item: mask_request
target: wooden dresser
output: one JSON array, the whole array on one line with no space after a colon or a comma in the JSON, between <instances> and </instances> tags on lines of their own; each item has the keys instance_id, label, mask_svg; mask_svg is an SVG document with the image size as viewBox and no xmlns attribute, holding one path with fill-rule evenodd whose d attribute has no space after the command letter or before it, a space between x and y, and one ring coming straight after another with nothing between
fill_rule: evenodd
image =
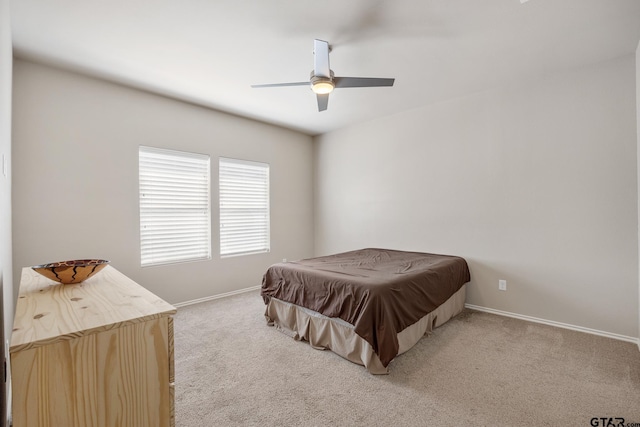
<instances>
[{"instance_id":1,"label":"wooden dresser","mask_svg":"<svg viewBox=\"0 0 640 427\"><path fill-rule=\"evenodd\" d=\"M81 284L62 285L45 278L29 268L23 268L10 347L13 398L12 411L14 427L174 427L174 397L173 314L177 313L175 308L136 283L111 266L107 267Z\"/></svg>"}]
</instances>

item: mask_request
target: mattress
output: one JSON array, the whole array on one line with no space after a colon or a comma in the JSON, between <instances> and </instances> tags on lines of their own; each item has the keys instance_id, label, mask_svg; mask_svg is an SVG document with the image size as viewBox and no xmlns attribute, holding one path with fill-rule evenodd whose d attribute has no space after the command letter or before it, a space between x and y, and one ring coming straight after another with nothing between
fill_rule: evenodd
<instances>
[{"instance_id":1,"label":"mattress","mask_svg":"<svg viewBox=\"0 0 640 427\"><path fill-rule=\"evenodd\" d=\"M267 306L267 321L292 335L310 341L314 339L297 320L309 318L308 324L328 322L332 325L340 325L350 329L367 344L384 371L394 357L401 353L400 333L419 322L430 323L428 315L444 304L457 306L454 310L461 310L459 300L464 304L464 294L463 285L471 279L466 260L454 256L369 248L334 255L272 265L264 275L261 293ZM376 362L360 361L370 369ZM344 352L323 344L339 354ZM421 335L428 331L434 324L422 331ZM321 322L311 320L322 318Z\"/></svg>"}]
</instances>

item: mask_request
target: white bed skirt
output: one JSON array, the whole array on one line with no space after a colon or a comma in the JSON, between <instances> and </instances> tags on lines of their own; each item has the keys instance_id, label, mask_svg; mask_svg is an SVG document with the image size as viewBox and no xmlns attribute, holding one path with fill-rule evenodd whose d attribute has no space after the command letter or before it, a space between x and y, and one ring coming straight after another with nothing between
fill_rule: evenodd
<instances>
[{"instance_id":1,"label":"white bed skirt","mask_svg":"<svg viewBox=\"0 0 640 427\"><path fill-rule=\"evenodd\" d=\"M265 315L268 325L273 326L278 330L295 339L308 341L313 348L320 349L328 349L350 361L364 366L373 374L388 374L390 369L384 367L368 342L355 333L354 326L339 318L330 318L314 311L272 297L266 307ZM399 355L413 347L424 335L428 334L435 328L443 324L463 310L466 296L466 285L463 285L459 290L440 306L413 324L397 334L399 346Z\"/></svg>"}]
</instances>

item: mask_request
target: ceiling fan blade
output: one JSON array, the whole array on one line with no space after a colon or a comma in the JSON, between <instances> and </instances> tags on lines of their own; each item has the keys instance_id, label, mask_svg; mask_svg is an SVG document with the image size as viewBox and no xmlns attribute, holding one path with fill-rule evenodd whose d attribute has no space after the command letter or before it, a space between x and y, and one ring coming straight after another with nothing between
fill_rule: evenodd
<instances>
[{"instance_id":1,"label":"ceiling fan blade","mask_svg":"<svg viewBox=\"0 0 640 427\"><path fill-rule=\"evenodd\" d=\"M321 40L315 39L314 42L314 76L330 77L329 50L329 43Z\"/></svg>"},{"instance_id":2,"label":"ceiling fan blade","mask_svg":"<svg viewBox=\"0 0 640 427\"><path fill-rule=\"evenodd\" d=\"M301 82L281 83L269 84L251 85L252 88L279 87L296 86L309 86L310 82L306 81L308 82Z\"/></svg>"},{"instance_id":3,"label":"ceiling fan blade","mask_svg":"<svg viewBox=\"0 0 640 427\"><path fill-rule=\"evenodd\" d=\"M334 77L333 80L336 88L361 87L388 87L393 86L395 79L393 78L372 78L350 77Z\"/></svg>"},{"instance_id":4,"label":"ceiling fan blade","mask_svg":"<svg viewBox=\"0 0 640 427\"><path fill-rule=\"evenodd\" d=\"M318 111L320 112L323 111L327 110L329 94L317 94Z\"/></svg>"}]
</instances>

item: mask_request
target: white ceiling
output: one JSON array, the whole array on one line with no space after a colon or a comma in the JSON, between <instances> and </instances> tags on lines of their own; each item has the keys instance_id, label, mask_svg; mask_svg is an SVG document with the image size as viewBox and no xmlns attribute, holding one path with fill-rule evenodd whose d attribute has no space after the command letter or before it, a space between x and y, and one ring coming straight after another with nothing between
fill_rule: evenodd
<instances>
[{"instance_id":1,"label":"white ceiling","mask_svg":"<svg viewBox=\"0 0 640 427\"><path fill-rule=\"evenodd\" d=\"M522 79L536 78L564 69L605 60L634 52L640 39L640 0L479 0L56 0L11 0L13 42L16 56L61 66L232 113L292 128L313 135ZM313 66L313 38L325 39L332 44L331 67L337 76L396 77L393 88L342 88L331 93L328 111L318 113L314 94L306 87L251 89L250 84L306 81Z\"/></svg>"}]
</instances>

